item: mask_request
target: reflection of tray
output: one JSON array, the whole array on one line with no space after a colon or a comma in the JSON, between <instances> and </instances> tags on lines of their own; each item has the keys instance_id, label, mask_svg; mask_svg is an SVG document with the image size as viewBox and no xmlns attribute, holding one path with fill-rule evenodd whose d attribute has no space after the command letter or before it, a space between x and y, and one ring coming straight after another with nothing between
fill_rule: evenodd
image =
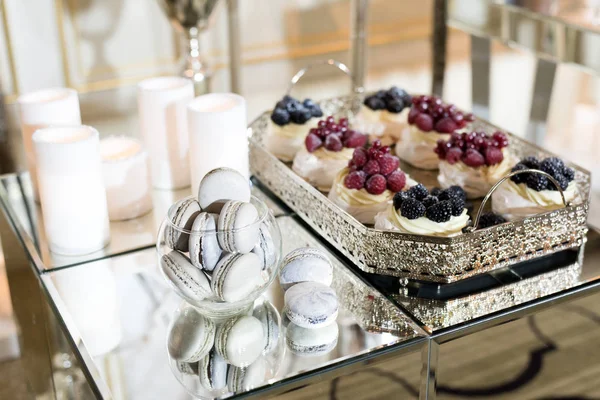
<instances>
[{"instance_id":1,"label":"reflection of tray","mask_svg":"<svg viewBox=\"0 0 600 400\"><path fill-rule=\"evenodd\" d=\"M590 176L588 172L574 165L570 164L576 171L576 180L583 202L521 220L451 238L444 238L406 234L369 228L331 202L328 198L297 175L285 164L267 151L264 145L266 137L269 133L269 113L265 112L251 124L250 162L253 174L329 242L366 272L432 282L448 283L562 250L580 246L587 231L586 222L589 202ZM320 103L325 115L347 114L348 110L357 104L357 97L351 96L326 100ZM510 135L512 148L516 156L535 155L542 157L551 156L547 152L517 137ZM472 125L472 130L482 130L490 133L500 129L478 118ZM406 168L407 173L419 180L419 172Z\"/></svg>"}]
</instances>

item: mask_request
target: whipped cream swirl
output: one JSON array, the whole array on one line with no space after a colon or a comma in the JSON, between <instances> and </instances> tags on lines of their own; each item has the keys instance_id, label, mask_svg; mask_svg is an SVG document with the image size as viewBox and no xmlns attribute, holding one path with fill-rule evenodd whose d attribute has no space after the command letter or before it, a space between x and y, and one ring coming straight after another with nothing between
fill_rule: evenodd
<instances>
[{"instance_id":1,"label":"whipped cream swirl","mask_svg":"<svg viewBox=\"0 0 600 400\"><path fill-rule=\"evenodd\" d=\"M390 204L385 211L378 213L375 219L375 229L392 230L412 234L445 237L456 236L462 234L462 229L468 225L470 219L465 208L460 216L452 216L449 221L441 223L435 222L423 216L419 218L411 220L404 217L394 208L393 204Z\"/></svg>"},{"instance_id":2,"label":"whipped cream swirl","mask_svg":"<svg viewBox=\"0 0 600 400\"><path fill-rule=\"evenodd\" d=\"M451 135L433 131L429 132L425 132L421 130L415 125L408 125L403 131L401 140L396 144L396 153L400 158L414 166L423 169L430 170L434 170L438 168L439 160L438 156L434 151L438 140L448 140Z\"/></svg>"}]
</instances>

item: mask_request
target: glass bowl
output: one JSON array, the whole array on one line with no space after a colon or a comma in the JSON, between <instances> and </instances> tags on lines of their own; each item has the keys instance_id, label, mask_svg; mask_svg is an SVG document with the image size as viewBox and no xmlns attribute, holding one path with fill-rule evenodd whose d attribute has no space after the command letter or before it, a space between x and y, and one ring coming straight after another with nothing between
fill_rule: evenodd
<instances>
[{"instance_id":1,"label":"glass bowl","mask_svg":"<svg viewBox=\"0 0 600 400\"><path fill-rule=\"evenodd\" d=\"M186 202L195 202L195 198L191 196L177 202L171 206L158 232L157 245L158 265L162 275L171 288L184 300L198 309L203 315L214 318L227 317L237 314L251 306L254 301L265 291L277 276L281 257L281 233L278 225L272 213L264 202L252 195L250 202L257 209L257 216L254 222L228 230L207 229L199 230L192 227L193 220L197 217L198 212L192 214L184 228L179 227L173 222L177 210ZM242 254L235 251L227 252L221 250L223 241L234 235L242 235L250 245L256 237L254 248L248 253L254 253L261 262L262 269L254 275L250 274L246 279L234 279L230 282L243 286L247 284L247 279L252 281L252 290L242 289L241 298L234 301L225 301L217 297L211 284L211 290L207 297L200 299L196 296L191 295L190 291L180 287L186 284L184 276L182 281L174 282L165 271L163 263L164 257L175 251L185 257L177 255L177 259L185 263L187 268L194 267L191 272L195 274L199 271L206 276L210 283L212 279L212 272L202 268L202 264L190 254L190 248L189 243L197 243L201 239L212 252L213 265L216 259L222 260L225 255L232 254Z\"/></svg>"}]
</instances>

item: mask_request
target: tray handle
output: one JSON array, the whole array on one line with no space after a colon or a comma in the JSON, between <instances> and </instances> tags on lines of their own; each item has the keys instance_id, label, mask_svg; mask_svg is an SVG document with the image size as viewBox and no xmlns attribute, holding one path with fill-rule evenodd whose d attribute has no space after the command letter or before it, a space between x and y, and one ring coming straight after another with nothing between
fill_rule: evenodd
<instances>
[{"instance_id":1,"label":"tray handle","mask_svg":"<svg viewBox=\"0 0 600 400\"><path fill-rule=\"evenodd\" d=\"M349 68L343 63L339 61L332 59L328 59L319 61L309 64L300 70L293 76L287 89L286 94L289 95L294 87L298 82L308 71L317 66L323 65L327 65L335 67L339 70L345 74L350 78L353 83L354 80L352 74Z\"/></svg>"},{"instance_id":2,"label":"tray handle","mask_svg":"<svg viewBox=\"0 0 600 400\"><path fill-rule=\"evenodd\" d=\"M508 179L516 175L527 173L535 173L543 175L547 177L559 191L564 207L568 207L570 202L567 202L565 197L564 192L560 186L559 182L553 177L549 174L543 171L534 169L526 169L512 172L508 174L502 178L492 186L484 198L479 208L475 218L472 226L466 229L468 232L472 232L476 230L478 226L481 215L484 209L485 205L493 193L498 187Z\"/></svg>"}]
</instances>

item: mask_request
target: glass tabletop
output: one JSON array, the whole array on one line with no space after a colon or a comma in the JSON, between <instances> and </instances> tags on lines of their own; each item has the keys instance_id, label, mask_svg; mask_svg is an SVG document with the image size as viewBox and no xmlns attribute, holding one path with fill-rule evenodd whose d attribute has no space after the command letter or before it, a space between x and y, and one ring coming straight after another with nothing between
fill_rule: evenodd
<instances>
[{"instance_id":1,"label":"glass tabletop","mask_svg":"<svg viewBox=\"0 0 600 400\"><path fill-rule=\"evenodd\" d=\"M28 172L20 175L11 174L0 177L0 204L6 212L24 247L29 253L39 271L51 270L71 266L137 250L153 247L156 242L156 235L164 217L167 213L169 207L178 200L191 195L190 188L173 191L165 190L152 190L153 211L139 217L124 221L110 221L110 243L103 249L89 254L78 256L68 256L52 253L49 249L44 230L41 206L33 200L31 185ZM253 194L265 202L273 212L275 216L284 215L289 212L255 186L253 186Z\"/></svg>"},{"instance_id":2,"label":"glass tabletop","mask_svg":"<svg viewBox=\"0 0 600 400\"><path fill-rule=\"evenodd\" d=\"M540 56L553 59L559 62L571 63L588 69L600 75L600 58L597 50L600 46L600 3L596 1L575 0L495 0L475 2L462 0L450 0L448 24L453 27L477 36L491 38L535 52Z\"/></svg>"},{"instance_id":3,"label":"glass tabletop","mask_svg":"<svg viewBox=\"0 0 600 400\"><path fill-rule=\"evenodd\" d=\"M264 295L255 302L255 308L266 307L274 310L279 317L279 339L275 340L271 351L243 370L238 369L235 373L244 377L238 382L230 378L227 388L218 393L208 392L198 378L199 363L178 363L171 359L167 350L167 338L170 323L186 304L168 288L157 268L157 257L154 249L148 249L42 274L42 281L71 339L76 352L92 380L91 385L103 396L114 393L125 393L131 399L204 397L279 391L310 383L311 379L324 372L351 370L357 362L386 354L400 355L420 349L426 341L425 334L412 320L333 255L329 253L334 265L333 285L341 305L337 323L337 343L330 349L300 353L290 348L285 338L290 327L283 316L283 291L276 280ZM298 247L309 246L328 250L293 217L280 215L277 219L282 232L284 254Z\"/></svg>"}]
</instances>

